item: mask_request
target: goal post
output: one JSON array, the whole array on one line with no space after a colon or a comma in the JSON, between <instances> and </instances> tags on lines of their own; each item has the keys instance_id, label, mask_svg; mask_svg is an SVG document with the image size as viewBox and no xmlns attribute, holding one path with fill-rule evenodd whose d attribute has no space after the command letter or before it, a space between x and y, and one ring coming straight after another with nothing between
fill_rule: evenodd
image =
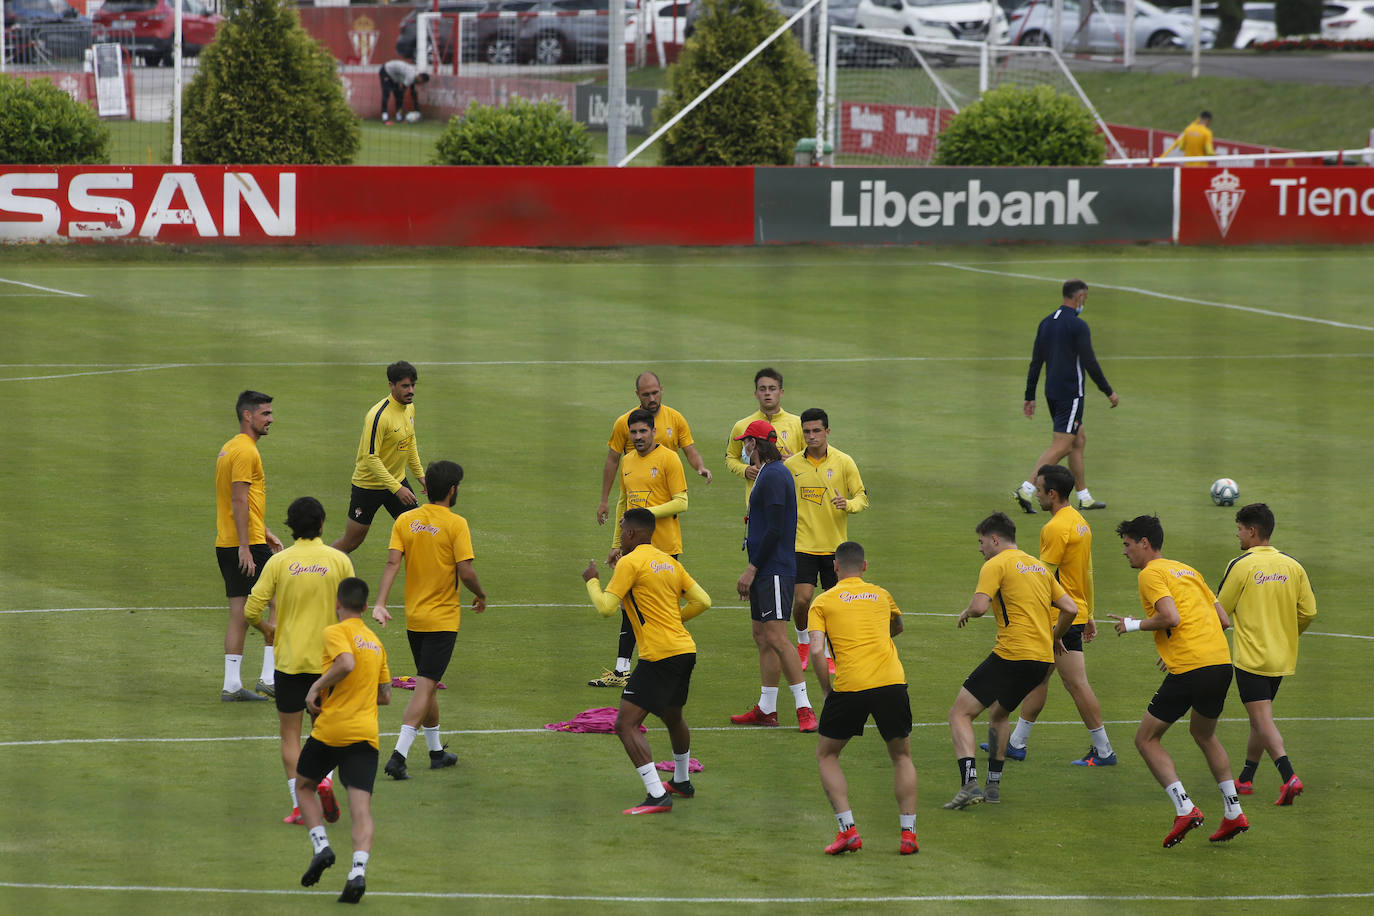
<instances>
[{"instance_id":1,"label":"goal post","mask_svg":"<svg viewBox=\"0 0 1374 916\"><path fill-rule=\"evenodd\" d=\"M462 55L461 26L459 14L427 11L416 14L416 44L415 59L418 70L423 73L434 74L448 73L458 74ZM445 54L451 55L451 62L445 63Z\"/></svg>"}]
</instances>

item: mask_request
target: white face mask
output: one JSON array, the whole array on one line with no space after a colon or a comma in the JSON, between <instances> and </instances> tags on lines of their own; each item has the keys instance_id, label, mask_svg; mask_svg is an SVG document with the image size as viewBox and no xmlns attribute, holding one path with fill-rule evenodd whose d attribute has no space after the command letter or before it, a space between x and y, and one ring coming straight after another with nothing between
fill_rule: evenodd
<instances>
[{"instance_id":1,"label":"white face mask","mask_svg":"<svg viewBox=\"0 0 1374 916\"><path fill-rule=\"evenodd\" d=\"M747 464L752 464L752 457L749 445L747 443L742 446L742 452L741 457L743 462Z\"/></svg>"}]
</instances>

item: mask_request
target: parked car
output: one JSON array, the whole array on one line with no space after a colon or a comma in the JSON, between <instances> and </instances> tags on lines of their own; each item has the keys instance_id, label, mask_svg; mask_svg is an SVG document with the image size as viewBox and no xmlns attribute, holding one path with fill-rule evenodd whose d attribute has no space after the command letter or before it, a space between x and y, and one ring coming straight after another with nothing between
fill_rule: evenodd
<instances>
[{"instance_id":1,"label":"parked car","mask_svg":"<svg viewBox=\"0 0 1374 916\"><path fill-rule=\"evenodd\" d=\"M1086 26L1082 25L1080 8L1076 0L1063 0L1060 40L1052 44L1057 48L1081 49L1111 53L1120 51L1124 45L1126 30L1124 0L1096 0ZM1137 49L1152 48L1191 47L1193 34L1191 12L1165 11L1144 0L1135 0L1135 45ZM1011 41L1021 45L1051 45L1052 4L1044 0L1033 0L1014 10L1011 21ZM1215 39L1215 31L1203 25L1199 38L1201 47L1210 49Z\"/></svg>"},{"instance_id":2,"label":"parked car","mask_svg":"<svg viewBox=\"0 0 1374 916\"><path fill-rule=\"evenodd\" d=\"M1001 7L991 0L859 0L855 16L856 28L895 32L922 38L982 41L989 39L994 43L1007 43L1009 35L1008 21Z\"/></svg>"},{"instance_id":3,"label":"parked car","mask_svg":"<svg viewBox=\"0 0 1374 916\"><path fill-rule=\"evenodd\" d=\"M174 52L176 10L171 0L107 0L93 17L104 39L122 44L134 55L142 58L148 65L171 64ZM220 25L224 20L206 0L181 0L182 8L183 57L197 56L203 47L213 42Z\"/></svg>"},{"instance_id":4,"label":"parked car","mask_svg":"<svg viewBox=\"0 0 1374 916\"><path fill-rule=\"evenodd\" d=\"M681 44L685 42L687 16L690 4L688 0L651 0L650 9L654 12L649 21L650 27L649 35L651 40L656 32L660 34L665 44L672 43ZM635 39L634 29L631 24L627 23L627 43Z\"/></svg>"},{"instance_id":5,"label":"parked car","mask_svg":"<svg viewBox=\"0 0 1374 916\"><path fill-rule=\"evenodd\" d=\"M1275 4L1271 2L1248 2L1243 4L1245 16L1234 44L1235 48L1248 48L1263 42L1275 40L1277 36L1275 21ZM1219 9L1216 3L1201 4L1199 24L1216 32L1220 31Z\"/></svg>"},{"instance_id":6,"label":"parked car","mask_svg":"<svg viewBox=\"0 0 1374 916\"><path fill-rule=\"evenodd\" d=\"M849 28L857 28L856 17L860 0L828 0L828 25ZM860 54L860 44L853 36L836 36L837 63L842 66L856 61ZM790 19L808 0L775 0L781 13Z\"/></svg>"},{"instance_id":7,"label":"parked car","mask_svg":"<svg viewBox=\"0 0 1374 916\"><path fill-rule=\"evenodd\" d=\"M63 0L6 0L4 5L5 57L9 63L42 63L53 60L81 60L92 42L94 28L92 20L80 14Z\"/></svg>"},{"instance_id":8,"label":"parked car","mask_svg":"<svg viewBox=\"0 0 1374 916\"><path fill-rule=\"evenodd\" d=\"M440 12L477 14L461 18L461 59L494 64L531 63L553 65L589 61L605 63L608 59L609 0L478 0L440 0ZM416 33L417 13L432 10L432 3L425 2L403 20L396 48L398 55L413 60L417 46ZM453 19L445 16L437 29L443 62L451 62ZM625 0L626 36L633 36L637 25L638 10L636 0Z\"/></svg>"},{"instance_id":9,"label":"parked car","mask_svg":"<svg viewBox=\"0 0 1374 916\"><path fill-rule=\"evenodd\" d=\"M398 56L414 62L417 51L417 13L436 11L432 0L423 0L418 7L402 20L395 49ZM454 19L450 16L444 16L438 22L437 35L442 62L449 63L453 61L453 43ZM439 0L437 12L444 14L478 13L484 11L489 5L489 0ZM478 60L478 36L476 27L467 28L465 19L461 29L461 60L465 62Z\"/></svg>"},{"instance_id":10,"label":"parked car","mask_svg":"<svg viewBox=\"0 0 1374 916\"><path fill-rule=\"evenodd\" d=\"M1323 5L1321 34L1323 38L1338 40L1367 40L1374 39L1374 4L1342 1L1340 2L1328 2Z\"/></svg>"}]
</instances>

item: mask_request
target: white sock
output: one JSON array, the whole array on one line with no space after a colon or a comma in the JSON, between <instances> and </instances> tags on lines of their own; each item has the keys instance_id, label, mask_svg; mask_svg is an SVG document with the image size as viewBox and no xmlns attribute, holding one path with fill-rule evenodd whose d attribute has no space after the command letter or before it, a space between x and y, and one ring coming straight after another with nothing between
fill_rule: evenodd
<instances>
[{"instance_id":1,"label":"white sock","mask_svg":"<svg viewBox=\"0 0 1374 916\"><path fill-rule=\"evenodd\" d=\"M1224 819L1232 819L1238 817L1242 812L1238 796L1233 778L1217 783L1223 796L1224 802Z\"/></svg>"},{"instance_id":2,"label":"white sock","mask_svg":"<svg viewBox=\"0 0 1374 916\"><path fill-rule=\"evenodd\" d=\"M347 876L348 880L365 875L367 865L370 858L370 853L365 851L355 851L353 855L352 866Z\"/></svg>"},{"instance_id":3,"label":"white sock","mask_svg":"<svg viewBox=\"0 0 1374 916\"><path fill-rule=\"evenodd\" d=\"M666 795L666 791L654 763L652 762L636 768L641 777L649 796L656 798Z\"/></svg>"},{"instance_id":4,"label":"white sock","mask_svg":"<svg viewBox=\"0 0 1374 916\"><path fill-rule=\"evenodd\" d=\"M274 685L274 673L275 669L274 658L274 647L267 645L264 649L264 658L260 678L266 685Z\"/></svg>"},{"instance_id":5,"label":"white sock","mask_svg":"<svg viewBox=\"0 0 1374 916\"><path fill-rule=\"evenodd\" d=\"M761 691L760 698L757 705L762 713L767 714L776 712L777 708L777 703L778 687L772 687L762 686Z\"/></svg>"},{"instance_id":6,"label":"white sock","mask_svg":"<svg viewBox=\"0 0 1374 916\"><path fill-rule=\"evenodd\" d=\"M630 671L631 663L629 658L621 657L617 657L615 664L615 670L617 674L625 675Z\"/></svg>"},{"instance_id":7,"label":"white sock","mask_svg":"<svg viewBox=\"0 0 1374 916\"><path fill-rule=\"evenodd\" d=\"M422 726L423 732L429 752L438 752L443 750L443 746L440 739L440 730L438 725L432 727Z\"/></svg>"},{"instance_id":8,"label":"white sock","mask_svg":"<svg viewBox=\"0 0 1374 916\"><path fill-rule=\"evenodd\" d=\"M914 832L916 814L899 814L899 822L901 830L910 830Z\"/></svg>"},{"instance_id":9,"label":"white sock","mask_svg":"<svg viewBox=\"0 0 1374 916\"><path fill-rule=\"evenodd\" d=\"M417 735L417 730L412 726L402 724L395 748L395 751L404 757L407 757L412 744Z\"/></svg>"},{"instance_id":10,"label":"white sock","mask_svg":"<svg viewBox=\"0 0 1374 916\"><path fill-rule=\"evenodd\" d=\"M809 631L799 628L794 627L798 646L809 645Z\"/></svg>"},{"instance_id":11,"label":"white sock","mask_svg":"<svg viewBox=\"0 0 1374 916\"><path fill-rule=\"evenodd\" d=\"M299 808L298 798L296 788L296 778L292 778L287 781L292 804L293 810Z\"/></svg>"},{"instance_id":12,"label":"white sock","mask_svg":"<svg viewBox=\"0 0 1374 916\"><path fill-rule=\"evenodd\" d=\"M1029 481L1023 481L1020 486L1020 490L1023 495L1028 498L1033 497L1036 491L1034 485Z\"/></svg>"},{"instance_id":13,"label":"white sock","mask_svg":"<svg viewBox=\"0 0 1374 916\"><path fill-rule=\"evenodd\" d=\"M793 695L795 704L798 709L811 706L810 702L807 695L807 689L806 682L803 681L796 684L791 684L790 688Z\"/></svg>"},{"instance_id":14,"label":"white sock","mask_svg":"<svg viewBox=\"0 0 1374 916\"><path fill-rule=\"evenodd\" d=\"M1105 726L1090 730L1090 736L1096 752L1099 757L1110 757L1113 753L1112 747L1106 733Z\"/></svg>"},{"instance_id":15,"label":"white sock","mask_svg":"<svg viewBox=\"0 0 1374 916\"><path fill-rule=\"evenodd\" d=\"M674 763L674 775L673 780L678 783L686 782L690 780L690 752L673 755Z\"/></svg>"},{"instance_id":16,"label":"white sock","mask_svg":"<svg viewBox=\"0 0 1374 916\"><path fill-rule=\"evenodd\" d=\"M1020 749L1025 747L1031 732L1036 723L1018 716L1018 721L1009 739L1009 746L1013 746Z\"/></svg>"},{"instance_id":17,"label":"white sock","mask_svg":"<svg viewBox=\"0 0 1374 916\"><path fill-rule=\"evenodd\" d=\"M840 830L845 830L855 825L851 810L847 810L842 812L837 813L836 817Z\"/></svg>"},{"instance_id":18,"label":"white sock","mask_svg":"<svg viewBox=\"0 0 1374 916\"><path fill-rule=\"evenodd\" d=\"M1190 814L1194 806L1180 781L1176 781L1164 788L1175 806L1178 817Z\"/></svg>"},{"instance_id":19,"label":"white sock","mask_svg":"<svg viewBox=\"0 0 1374 916\"><path fill-rule=\"evenodd\" d=\"M225 662L225 668L223 690L229 692L235 692L242 688L241 671L241 664L244 657L240 654L227 654L224 656Z\"/></svg>"},{"instance_id":20,"label":"white sock","mask_svg":"<svg viewBox=\"0 0 1374 916\"><path fill-rule=\"evenodd\" d=\"M1077 497L1082 502L1091 502L1092 498L1089 489L1085 488L1077 491Z\"/></svg>"},{"instance_id":21,"label":"white sock","mask_svg":"<svg viewBox=\"0 0 1374 916\"><path fill-rule=\"evenodd\" d=\"M318 854L324 849L329 847L329 843L325 829L322 825L309 828L309 836L313 846L314 852Z\"/></svg>"}]
</instances>

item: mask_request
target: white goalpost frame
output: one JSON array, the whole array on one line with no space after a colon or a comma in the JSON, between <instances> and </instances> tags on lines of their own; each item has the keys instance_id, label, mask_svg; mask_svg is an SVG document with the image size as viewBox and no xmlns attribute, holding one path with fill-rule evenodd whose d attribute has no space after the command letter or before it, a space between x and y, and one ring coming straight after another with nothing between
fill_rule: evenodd
<instances>
[{"instance_id":1,"label":"white goalpost frame","mask_svg":"<svg viewBox=\"0 0 1374 916\"><path fill-rule=\"evenodd\" d=\"M174 25L173 56L174 67L172 105L173 134L171 155L172 165L179 166L183 164L182 155L182 108L183 68L182 54L183 50L183 0L172 0L175 6Z\"/></svg>"},{"instance_id":2,"label":"white goalpost frame","mask_svg":"<svg viewBox=\"0 0 1374 916\"><path fill-rule=\"evenodd\" d=\"M813 165L821 165L825 162L824 155L826 135L828 64L830 57L828 50L828 0L820 0L817 17L818 23L817 48L815 58L817 77L816 118L816 133Z\"/></svg>"},{"instance_id":3,"label":"white goalpost frame","mask_svg":"<svg viewBox=\"0 0 1374 916\"><path fill-rule=\"evenodd\" d=\"M0 0L0 73L4 73L6 69L5 61L6 57L6 37L4 26L5 0Z\"/></svg>"}]
</instances>

